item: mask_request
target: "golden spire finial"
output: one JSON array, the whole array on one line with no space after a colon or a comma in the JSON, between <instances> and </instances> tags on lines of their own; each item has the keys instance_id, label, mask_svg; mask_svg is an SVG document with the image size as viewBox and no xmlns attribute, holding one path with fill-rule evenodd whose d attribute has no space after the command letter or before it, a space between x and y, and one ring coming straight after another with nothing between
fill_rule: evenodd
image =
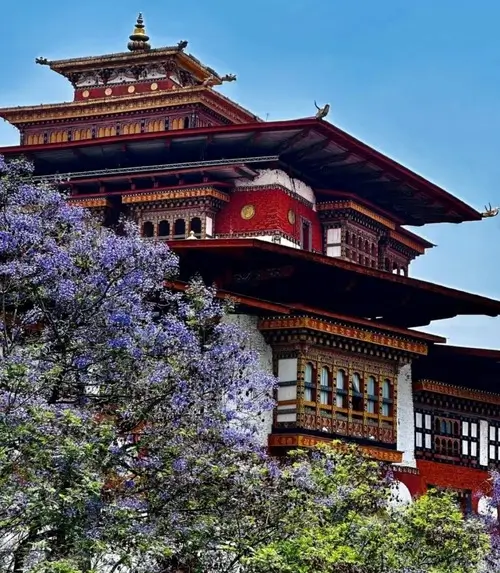
<instances>
[{"instance_id":1,"label":"golden spire finial","mask_svg":"<svg viewBox=\"0 0 500 573\"><path fill-rule=\"evenodd\" d=\"M128 50L133 51L149 50L151 47L149 43L148 44L149 36L146 34L143 17L142 13L139 13L133 33L129 37L130 41L128 44Z\"/></svg>"}]
</instances>

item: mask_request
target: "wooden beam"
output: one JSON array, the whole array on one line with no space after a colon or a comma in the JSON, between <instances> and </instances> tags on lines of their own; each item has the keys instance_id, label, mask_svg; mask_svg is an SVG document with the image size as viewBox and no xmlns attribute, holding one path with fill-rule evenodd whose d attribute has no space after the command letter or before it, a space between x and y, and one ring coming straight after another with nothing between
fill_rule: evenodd
<instances>
[{"instance_id":1,"label":"wooden beam","mask_svg":"<svg viewBox=\"0 0 500 573\"><path fill-rule=\"evenodd\" d=\"M297 161L324 149L331 143L329 139L325 139L312 145L302 150L296 154L290 156L289 161Z\"/></svg>"},{"instance_id":2,"label":"wooden beam","mask_svg":"<svg viewBox=\"0 0 500 573\"><path fill-rule=\"evenodd\" d=\"M342 152L344 153L339 153L333 156L329 159L314 162L306 164L306 168L311 169L323 169L331 165L334 165L343 162L353 155L351 152Z\"/></svg>"},{"instance_id":3,"label":"wooden beam","mask_svg":"<svg viewBox=\"0 0 500 573\"><path fill-rule=\"evenodd\" d=\"M276 148L276 154L280 154L305 138L309 135L311 129L304 129L299 132L286 140Z\"/></svg>"}]
</instances>

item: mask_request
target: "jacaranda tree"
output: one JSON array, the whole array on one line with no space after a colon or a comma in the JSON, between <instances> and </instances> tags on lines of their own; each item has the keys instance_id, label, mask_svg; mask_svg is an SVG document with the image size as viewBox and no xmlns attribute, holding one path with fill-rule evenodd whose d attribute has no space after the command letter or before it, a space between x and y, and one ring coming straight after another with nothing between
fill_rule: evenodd
<instances>
[{"instance_id":1,"label":"jacaranda tree","mask_svg":"<svg viewBox=\"0 0 500 573\"><path fill-rule=\"evenodd\" d=\"M177 259L163 244L141 239L134 227L124 222L119 234L103 228L85 211L67 205L65 197L48 184L32 182L30 165L21 159L7 164L0 158L0 570L10 573L190 573L367 571L440 571L473 572L486 550L487 540L481 528L464 521L445 498L394 513L389 507L391 481L386 469L362 456L354 447L336 445L309 453L296 452L280 462L269 457L258 441L257 428L273 404L274 378L260 370L257 357L250 349L246 335L224 320L227 310L198 279L183 294L170 291L165 284L177 274ZM433 524L451 532L447 552L441 552L431 531ZM405 550L417 569L394 557ZM389 545L376 544L387 533ZM421 507L430 513L425 521ZM456 568L436 568L444 563ZM461 558L463 569L454 566Z\"/></svg>"}]
</instances>

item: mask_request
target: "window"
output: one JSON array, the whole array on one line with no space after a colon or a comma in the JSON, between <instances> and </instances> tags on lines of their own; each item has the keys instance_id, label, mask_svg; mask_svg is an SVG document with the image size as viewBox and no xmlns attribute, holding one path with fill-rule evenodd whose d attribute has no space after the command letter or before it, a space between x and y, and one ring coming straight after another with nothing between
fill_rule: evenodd
<instances>
[{"instance_id":1,"label":"window","mask_svg":"<svg viewBox=\"0 0 500 573\"><path fill-rule=\"evenodd\" d=\"M500 461L500 442L499 438L500 430L500 426L498 427L494 425L489 425L489 458L492 462L496 460Z\"/></svg>"},{"instance_id":2,"label":"window","mask_svg":"<svg viewBox=\"0 0 500 573\"><path fill-rule=\"evenodd\" d=\"M342 253L341 252L341 228L331 228L327 229L326 236L326 255L330 257L340 257Z\"/></svg>"},{"instance_id":3,"label":"window","mask_svg":"<svg viewBox=\"0 0 500 573\"><path fill-rule=\"evenodd\" d=\"M177 219L174 224L174 239L184 239L186 235L186 224L184 220L182 219Z\"/></svg>"},{"instance_id":4,"label":"window","mask_svg":"<svg viewBox=\"0 0 500 573\"><path fill-rule=\"evenodd\" d=\"M151 221L147 221L143 223L142 228L142 234L145 238L146 237L150 238L154 236L154 226L152 222Z\"/></svg>"},{"instance_id":5,"label":"window","mask_svg":"<svg viewBox=\"0 0 500 573\"><path fill-rule=\"evenodd\" d=\"M469 422L465 421L463 421L462 424L462 436L467 437L469 434Z\"/></svg>"},{"instance_id":6,"label":"window","mask_svg":"<svg viewBox=\"0 0 500 573\"><path fill-rule=\"evenodd\" d=\"M345 371L341 369L337 371L336 380L336 388L337 392L336 397L336 406L339 408L346 408L346 393L345 382L346 378Z\"/></svg>"},{"instance_id":7,"label":"window","mask_svg":"<svg viewBox=\"0 0 500 573\"><path fill-rule=\"evenodd\" d=\"M330 397L331 393L330 374L328 368L324 367L321 370L321 376L320 383L321 387L320 394L320 404L327 405L331 403L331 399Z\"/></svg>"},{"instance_id":8,"label":"window","mask_svg":"<svg viewBox=\"0 0 500 573\"><path fill-rule=\"evenodd\" d=\"M354 372L352 380L352 405L354 411L363 411L363 404L362 389L361 378L359 373Z\"/></svg>"},{"instance_id":9,"label":"window","mask_svg":"<svg viewBox=\"0 0 500 573\"><path fill-rule=\"evenodd\" d=\"M417 448L422 448L423 446L422 433L420 432L416 432L415 437L415 444Z\"/></svg>"},{"instance_id":10,"label":"window","mask_svg":"<svg viewBox=\"0 0 500 573\"><path fill-rule=\"evenodd\" d=\"M462 455L468 456L467 455L469 454L469 442L466 440L462 440Z\"/></svg>"},{"instance_id":11,"label":"window","mask_svg":"<svg viewBox=\"0 0 500 573\"><path fill-rule=\"evenodd\" d=\"M196 218L191 219L190 226L190 231L194 232L196 238L200 239L202 236L202 222L200 218L198 217L194 217Z\"/></svg>"},{"instance_id":12,"label":"window","mask_svg":"<svg viewBox=\"0 0 500 573\"><path fill-rule=\"evenodd\" d=\"M303 250L310 251L311 249L311 224L307 221L303 220L301 230L301 245Z\"/></svg>"},{"instance_id":13,"label":"window","mask_svg":"<svg viewBox=\"0 0 500 573\"><path fill-rule=\"evenodd\" d=\"M431 415L420 412L416 412L415 415L415 444L416 448L423 449L432 450L432 422ZM390 394L390 386L389 388L389 396Z\"/></svg>"},{"instance_id":14,"label":"window","mask_svg":"<svg viewBox=\"0 0 500 573\"><path fill-rule=\"evenodd\" d=\"M309 402L313 402L313 383L314 371L313 367L311 363L307 363L305 368L304 379L305 386L304 393L304 400Z\"/></svg>"},{"instance_id":15,"label":"window","mask_svg":"<svg viewBox=\"0 0 500 573\"><path fill-rule=\"evenodd\" d=\"M382 384L382 407L381 412L383 416L391 416L391 387L389 379L385 379Z\"/></svg>"},{"instance_id":16,"label":"window","mask_svg":"<svg viewBox=\"0 0 500 573\"><path fill-rule=\"evenodd\" d=\"M367 412L371 414L376 414L377 399L376 382L375 378L373 376L369 376L367 384L367 392L368 396L367 403Z\"/></svg>"},{"instance_id":17,"label":"window","mask_svg":"<svg viewBox=\"0 0 500 573\"><path fill-rule=\"evenodd\" d=\"M168 237L170 234L170 225L168 221L162 220L164 221L160 221L158 228L158 236L163 237Z\"/></svg>"},{"instance_id":18,"label":"window","mask_svg":"<svg viewBox=\"0 0 500 573\"><path fill-rule=\"evenodd\" d=\"M186 129L190 127L190 119L189 117L185 117L183 120L183 128L185 128Z\"/></svg>"}]
</instances>

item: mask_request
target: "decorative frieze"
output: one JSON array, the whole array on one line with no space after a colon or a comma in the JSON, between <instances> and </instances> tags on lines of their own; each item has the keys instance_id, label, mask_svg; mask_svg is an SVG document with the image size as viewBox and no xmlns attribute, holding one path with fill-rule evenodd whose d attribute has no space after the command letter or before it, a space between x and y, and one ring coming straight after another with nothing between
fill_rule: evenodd
<instances>
[{"instance_id":1,"label":"decorative frieze","mask_svg":"<svg viewBox=\"0 0 500 573\"><path fill-rule=\"evenodd\" d=\"M299 433L295 434L276 434L274 433L269 436L268 445L271 448L312 448L322 443L331 443L334 438L311 436ZM377 460L390 463L400 463L402 460L402 453L395 450L386 449L374 446L361 446L362 451L368 456Z\"/></svg>"},{"instance_id":2,"label":"decorative frieze","mask_svg":"<svg viewBox=\"0 0 500 573\"><path fill-rule=\"evenodd\" d=\"M351 339L372 345L379 346L418 355L427 355L428 348L426 344L418 341L404 338L400 336L383 333L367 329L306 316L292 318L286 317L279 317L262 319L259 323L259 329L263 332L278 332L286 330L298 330L303 329L328 335Z\"/></svg>"}]
</instances>

